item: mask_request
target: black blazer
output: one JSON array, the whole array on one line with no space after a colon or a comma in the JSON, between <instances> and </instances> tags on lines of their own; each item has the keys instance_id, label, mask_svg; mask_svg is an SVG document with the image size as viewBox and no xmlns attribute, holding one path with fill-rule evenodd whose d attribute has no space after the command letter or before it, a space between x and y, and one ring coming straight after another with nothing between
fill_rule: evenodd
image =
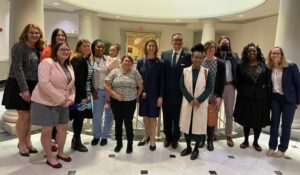
<instances>
[{"instance_id":1,"label":"black blazer","mask_svg":"<svg viewBox=\"0 0 300 175\"><path fill-rule=\"evenodd\" d=\"M81 56L77 56L73 58L72 57L71 63L73 67L75 76L75 89L76 87L75 99L74 104L77 104L81 102L81 100L87 98L87 93L86 88L88 72L88 66L85 58ZM92 88L92 85L91 86Z\"/></svg>"},{"instance_id":2,"label":"black blazer","mask_svg":"<svg viewBox=\"0 0 300 175\"><path fill-rule=\"evenodd\" d=\"M192 64L191 59L191 54L187 51L183 49L181 53L175 67L173 68L171 67L173 50L164 51L161 56L162 63L163 63L164 83L164 101L171 100L176 103L180 103L181 105L182 98L182 94L180 90L180 79L183 69L190 66Z\"/></svg>"},{"instance_id":3,"label":"black blazer","mask_svg":"<svg viewBox=\"0 0 300 175\"><path fill-rule=\"evenodd\" d=\"M270 84L271 82L269 76L270 72L267 68L264 62L259 63L263 69L257 80L257 82L254 82L248 75L243 65L242 60L237 66L237 72L236 86L238 93L239 96L250 99L262 99L269 98L270 96Z\"/></svg>"},{"instance_id":4,"label":"black blazer","mask_svg":"<svg viewBox=\"0 0 300 175\"><path fill-rule=\"evenodd\" d=\"M296 64L292 63L289 63L288 67L284 68L283 67L282 80L282 87L283 93L289 103L293 103L300 104L300 77L299 70ZM269 70L269 78L271 81L271 78L272 70ZM270 90L272 90L273 87L271 86ZM270 84L273 85L273 84L274 83Z\"/></svg>"},{"instance_id":5,"label":"black blazer","mask_svg":"<svg viewBox=\"0 0 300 175\"><path fill-rule=\"evenodd\" d=\"M217 97L221 97L221 99L223 94L226 78L226 69L224 61L219 58L217 58L217 71L215 80L214 95L215 93Z\"/></svg>"},{"instance_id":6,"label":"black blazer","mask_svg":"<svg viewBox=\"0 0 300 175\"><path fill-rule=\"evenodd\" d=\"M238 54L233 52L231 53L232 57L228 59L230 60L232 67L232 71L233 83L235 87L236 85L235 81L236 79L236 70L239 59ZM216 54L217 57L223 60L226 65L226 58L225 58L220 55L222 53L218 52L220 53ZM225 82L226 80L226 73L225 75Z\"/></svg>"}]
</instances>

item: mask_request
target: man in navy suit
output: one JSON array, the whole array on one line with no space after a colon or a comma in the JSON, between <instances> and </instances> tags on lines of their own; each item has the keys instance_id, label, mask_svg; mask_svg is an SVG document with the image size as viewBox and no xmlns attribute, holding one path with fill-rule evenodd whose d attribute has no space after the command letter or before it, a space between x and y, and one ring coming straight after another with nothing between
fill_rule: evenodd
<instances>
[{"instance_id":1,"label":"man in navy suit","mask_svg":"<svg viewBox=\"0 0 300 175\"><path fill-rule=\"evenodd\" d=\"M163 52L161 58L163 63L164 77L165 82L164 91L164 101L162 106L163 112L163 119L165 139L164 143L164 147L167 147L171 145L174 150L178 147L178 141L180 137L179 121L181 105L182 101L182 94L180 90L180 84L179 86L180 79L183 69L191 65L191 54L187 51L182 48L183 44L183 36L179 33L172 34L171 44L172 42L173 49Z\"/></svg>"}]
</instances>

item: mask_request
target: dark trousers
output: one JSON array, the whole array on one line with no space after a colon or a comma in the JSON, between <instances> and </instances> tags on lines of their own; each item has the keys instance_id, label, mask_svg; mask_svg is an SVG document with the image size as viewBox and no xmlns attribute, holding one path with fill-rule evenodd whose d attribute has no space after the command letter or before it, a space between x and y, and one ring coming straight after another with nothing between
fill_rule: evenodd
<instances>
[{"instance_id":1,"label":"dark trousers","mask_svg":"<svg viewBox=\"0 0 300 175\"><path fill-rule=\"evenodd\" d=\"M115 125L115 137L118 143L121 143L122 141L122 129L123 123L124 121L126 132L127 140L130 142L134 141L133 140L134 135L133 132L133 122L132 124L133 117L136 107L136 100L128 101L119 101L112 98L111 99L111 107L114 115Z\"/></svg>"},{"instance_id":2,"label":"dark trousers","mask_svg":"<svg viewBox=\"0 0 300 175\"><path fill-rule=\"evenodd\" d=\"M73 126L72 124L74 134L74 138L79 139L81 138L81 130L82 132L84 118L82 117L76 116L78 117L74 117L73 122Z\"/></svg>"},{"instance_id":3,"label":"dark trousers","mask_svg":"<svg viewBox=\"0 0 300 175\"><path fill-rule=\"evenodd\" d=\"M162 107L163 111L163 120L164 132L166 139L178 141L180 137L180 133L179 122L180 115L181 103L171 102L173 101L169 101L165 103L164 103Z\"/></svg>"},{"instance_id":4,"label":"dark trousers","mask_svg":"<svg viewBox=\"0 0 300 175\"><path fill-rule=\"evenodd\" d=\"M276 150L277 146L278 145L278 149L279 150L283 152L285 152L288 148L291 131L291 127L293 120L296 108L296 104L292 103L289 103L283 95L275 93L273 93L272 96L272 104L271 108L272 112L271 119L271 126L270 133L269 148L273 150ZM280 122L280 118L282 121L281 127L282 129L280 138L280 142L279 146L278 143L278 133Z\"/></svg>"}]
</instances>

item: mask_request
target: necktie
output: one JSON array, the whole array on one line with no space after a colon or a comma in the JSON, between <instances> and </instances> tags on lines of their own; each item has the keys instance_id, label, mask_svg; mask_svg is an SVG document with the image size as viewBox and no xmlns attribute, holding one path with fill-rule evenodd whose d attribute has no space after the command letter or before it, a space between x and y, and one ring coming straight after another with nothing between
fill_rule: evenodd
<instances>
[{"instance_id":1,"label":"necktie","mask_svg":"<svg viewBox=\"0 0 300 175\"><path fill-rule=\"evenodd\" d=\"M175 52L172 59L172 67L173 69L176 65L176 60L177 52Z\"/></svg>"}]
</instances>

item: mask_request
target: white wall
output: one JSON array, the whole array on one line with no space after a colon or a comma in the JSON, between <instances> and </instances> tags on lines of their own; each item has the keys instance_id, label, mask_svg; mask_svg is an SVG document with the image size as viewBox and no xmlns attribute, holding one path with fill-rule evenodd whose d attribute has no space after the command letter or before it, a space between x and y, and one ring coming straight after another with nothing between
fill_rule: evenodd
<instances>
[{"instance_id":1,"label":"white wall","mask_svg":"<svg viewBox=\"0 0 300 175\"><path fill-rule=\"evenodd\" d=\"M231 40L232 49L240 55L241 55L242 50L245 45L252 42L260 46L265 57L266 57L270 49L274 46L275 42L276 32L277 20L277 16L274 16L266 18L247 23L243 25L241 30L237 30L235 31L223 33L225 35L229 36Z\"/></svg>"},{"instance_id":2,"label":"white wall","mask_svg":"<svg viewBox=\"0 0 300 175\"><path fill-rule=\"evenodd\" d=\"M0 10L0 26L3 30L4 31L0 32L0 62L7 61L9 60L9 13L10 3L7 1L1 1Z\"/></svg>"},{"instance_id":3,"label":"white wall","mask_svg":"<svg viewBox=\"0 0 300 175\"><path fill-rule=\"evenodd\" d=\"M77 34L78 32L79 17L78 16L76 13L69 13L55 12L51 12L45 11L44 15L45 21L45 32L44 30L46 40L47 40L48 45L51 41L51 35L54 29L59 28L60 28L64 29L66 33L73 34Z\"/></svg>"}]
</instances>

